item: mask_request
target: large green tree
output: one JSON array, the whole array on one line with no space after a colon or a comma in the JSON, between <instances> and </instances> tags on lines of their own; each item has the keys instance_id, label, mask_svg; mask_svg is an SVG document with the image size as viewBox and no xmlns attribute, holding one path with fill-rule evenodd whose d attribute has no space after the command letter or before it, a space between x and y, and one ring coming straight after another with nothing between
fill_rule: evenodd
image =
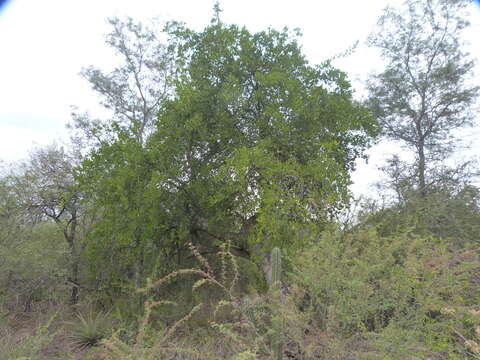
<instances>
[{"instance_id":1,"label":"large green tree","mask_svg":"<svg viewBox=\"0 0 480 360\"><path fill-rule=\"evenodd\" d=\"M379 49L387 64L385 71L369 78L370 104L383 127L383 134L388 138L398 141L415 154L415 162L407 167L397 186L403 186L406 182L412 184L424 198L429 187L458 173L442 166L443 162L458 145L457 130L472 124L474 118L472 107L479 93L480 87L469 81L473 74L474 62L462 46L462 32L468 25L466 10L468 2L463 0L407 0L400 9L386 8L378 23L378 27L369 40L370 45Z\"/></svg>"},{"instance_id":2,"label":"large green tree","mask_svg":"<svg viewBox=\"0 0 480 360\"><path fill-rule=\"evenodd\" d=\"M142 147L135 138L135 134L119 129L116 141L106 143L91 154L83 167L83 181L104 212L90 250L93 265L109 263L113 266L111 276L145 274L175 261L181 262L187 243L193 242L205 251L226 241L232 241L239 252L249 256L253 250L279 245L289 250L299 247L310 232L319 230L332 214L347 203L350 172L376 132L376 125L366 108L353 101L351 88L345 74L326 63L316 66L310 65L302 53L296 36L288 31L269 30L252 34L247 29L223 24L217 17L202 32L195 32L177 23L170 23L166 30L180 66L175 83L175 96L163 102L153 131ZM103 280L111 282L105 270L102 264Z\"/></svg>"}]
</instances>

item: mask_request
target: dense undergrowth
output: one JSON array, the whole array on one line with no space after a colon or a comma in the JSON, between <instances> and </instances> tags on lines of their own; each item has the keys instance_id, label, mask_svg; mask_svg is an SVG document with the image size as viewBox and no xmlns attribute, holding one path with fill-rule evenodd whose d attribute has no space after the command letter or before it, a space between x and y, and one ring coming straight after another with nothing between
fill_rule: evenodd
<instances>
[{"instance_id":1,"label":"dense undergrowth","mask_svg":"<svg viewBox=\"0 0 480 360\"><path fill-rule=\"evenodd\" d=\"M132 289L130 294L107 302L103 293L83 289L80 303L72 308L64 305L69 285L54 282L55 272L61 272L65 254L60 241L40 235L49 230L44 225L30 229L37 237L36 249L20 248L24 257L17 258L15 279L2 277L2 356L6 359L255 359L285 358L308 359L477 359L480 355L480 310L479 303L480 261L476 242L458 243L455 238L421 234L414 228L402 226L383 235L385 223L378 222L379 212L370 215L371 222L364 226L358 225L340 231L333 225L310 240L305 248L292 255L284 255L280 282L270 282L270 286L252 279L251 271L245 276L247 268L257 267L248 260L234 256L226 244L218 252L204 255L190 244L191 260L187 266L158 279L146 279L142 288ZM41 283L42 293L27 279L35 274L42 279L52 277L51 283ZM43 265L38 256L41 249L49 250L49 266ZM274 349L281 342L282 356L275 355ZM19 292L19 284L24 284L23 292Z\"/></svg>"}]
</instances>

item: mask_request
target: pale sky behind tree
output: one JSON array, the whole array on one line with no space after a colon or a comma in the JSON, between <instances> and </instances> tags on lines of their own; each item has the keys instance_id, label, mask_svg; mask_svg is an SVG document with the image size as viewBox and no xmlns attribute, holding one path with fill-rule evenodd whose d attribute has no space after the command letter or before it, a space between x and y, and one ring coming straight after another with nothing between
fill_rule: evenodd
<instances>
[{"instance_id":1,"label":"pale sky behind tree","mask_svg":"<svg viewBox=\"0 0 480 360\"><path fill-rule=\"evenodd\" d=\"M112 16L129 16L142 21L157 17L162 21L176 20L185 22L189 27L199 30L208 25L212 17L213 0L78 0L10 0L0 12L0 160L10 162L25 158L34 146L51 144L55 140L68 138L66 124L71 121L71 105L77 106L80 112L89 111L92 115L101 117L102 111L98 104L99 98L91 89L88 83L78 75L82 67L93 65L107 71L112 70L116 62L113 52L104 42L104 36L110 29L105 20ZM303 34L300 42L308 59L313 65L349 49L358 39L359 45L353 55L334 61L337 67L347 72L360 98L364 95L362 82L371 71L382 71L382 62L376 50L365 47L365 41L385 6L401 4L402 0L373 0L359 1L311 0L223 0L219 3L222 9L221 18L223 22L245 26L251 31L259 31L270 27L281 29L287 25L290 29L299 28ZM378 166L382 165L386 156L400 151L391 143L382 142L371 149L369 164L359 161L352 188L356 195L370 193L368 185L379 178ZM471 26L465 36L467 47L473 57L480 60L480 6L472 4L470 8ZM463 131L462 136L472 147L458 156L478 156L480 152L480 118L479 114L476 127ZM480 75L471 80L480 82Z\"/></svg>"}]
</instances>

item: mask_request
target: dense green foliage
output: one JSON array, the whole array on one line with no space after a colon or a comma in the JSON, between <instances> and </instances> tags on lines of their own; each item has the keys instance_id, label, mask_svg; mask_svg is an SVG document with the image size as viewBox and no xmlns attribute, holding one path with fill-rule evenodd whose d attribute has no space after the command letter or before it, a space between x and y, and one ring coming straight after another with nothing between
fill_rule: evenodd
<instances>
[{"instance_id":1,"label":"dense green foliage","mask_svg":"<svg viewBox=\"0 0 480 360\"><path fill-rule=\"evenodd\" d=\"M474 317L462 316L454 320L449 311L465 313L469 310L475 310L478 303L478 276L480 269L478 254L473 250L454 250L448 241L425 236L421 238L410 231L396 232L389 236L382 236L373 228L366 227L347 234L326 231L320 240L297 259L297 270L295 276L307 291L308 295L303 306L310 308L320 328L326 331L360 338L364 335L379 347L368 358L400 358L406 353L419 356L430 351L446 351L450 358L464 358L466 348L458 343L458 336L450 327L455 328L467 337L471 337L471 322L479 323Z\"/></svg>"},{"instance_id":2,"label":"dense green foliage","mask_svg":"<svg viewBox=\"0 0 480 360\"><path fill-rule=\"evenodd\" d=\"M144 144L137 141L136 137L119 129L114 141L106 143L95 151L83 165L81 181L103 212L89 249L92 266L99 266L96 274L106 286L113 286L135 272L141 278L178 266L187 252L186 244L192 242L208 248L229 240L240 250L248 254L277 244L287 250L303 245L299 233L319 230L332 214L345 206L348 196L347 187L350 183L350 172L375 133L376 126L366 109L352 100L352 90L344 74L327 63L320 66L308 65L292 33L271 30L254 34L234 26L227 26L218 22L197 33L172 23L168 28L171 40L184 64L175 84L175 96L163 104L153 131ZM105 263L111 264L105 272Z\"/></svg>"}]
</instances>

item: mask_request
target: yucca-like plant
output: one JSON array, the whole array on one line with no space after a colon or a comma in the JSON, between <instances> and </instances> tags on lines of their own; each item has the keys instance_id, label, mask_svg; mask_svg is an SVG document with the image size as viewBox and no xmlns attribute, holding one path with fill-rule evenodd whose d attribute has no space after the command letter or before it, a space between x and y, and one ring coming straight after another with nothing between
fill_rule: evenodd
<instances>
[{"instance_id":1,"label":"yucca-like plant","mask_svg":"<svg viewBox=\"0 0 480 360\"><path fill-rule=\"evenodd\" d=\"M94 314L93 312L86 315L78 314L77 317L77 321L71 323L71 338L73 342L77 347L82 348L92 347L101 344L99 343L109 335L109 324L106 315L102 313Z\"/></svg>"}]
</instances>

